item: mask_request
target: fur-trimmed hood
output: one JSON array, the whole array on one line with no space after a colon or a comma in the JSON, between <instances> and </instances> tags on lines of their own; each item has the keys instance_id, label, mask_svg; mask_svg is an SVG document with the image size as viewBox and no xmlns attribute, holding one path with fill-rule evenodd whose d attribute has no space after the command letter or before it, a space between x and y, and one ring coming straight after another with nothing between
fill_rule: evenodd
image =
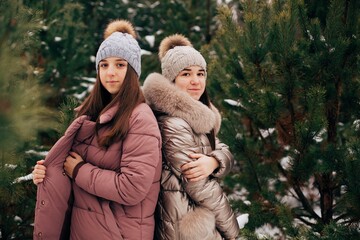
<instances>
[{"instance_id":1,"label":"fur-trimmed hood","mask_svg":"<svg viewBox=\"0 0 360 240\"><path fill-rule=\"evenodd\" d=\"M143 86L143 92L147 102L152 109L163 112L171 116L182 118L190 125L195 132L200 134L204 133L208 133L214 128L216 134L219 131L221 122L221 117L217 109L212 104L210 109L199 101L194 100L190 95L177 88L162 75L158 73L151 73L145 80Z\"/></svg>"}]
</instances>

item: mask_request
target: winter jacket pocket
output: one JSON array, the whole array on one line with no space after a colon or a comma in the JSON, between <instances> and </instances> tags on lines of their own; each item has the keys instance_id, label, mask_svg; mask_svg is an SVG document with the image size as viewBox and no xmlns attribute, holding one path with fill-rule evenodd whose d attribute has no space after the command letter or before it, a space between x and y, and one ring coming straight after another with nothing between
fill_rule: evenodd
<instances>
[{"instance_id":1,"label":"winter jacket pocket","mask_svg":"<svg viewBox=\"0 0 360 240\"><path fill-rule=\"evenodd\" d=\"M189 212L179 221L178 226L180 238L182 240L193 240L197 239L206 240L217 240L219 236L216 229L215 218L214 214L209 210L205 208L201 207L195 207L193 211Z\"/></svg>"}]
</instances>

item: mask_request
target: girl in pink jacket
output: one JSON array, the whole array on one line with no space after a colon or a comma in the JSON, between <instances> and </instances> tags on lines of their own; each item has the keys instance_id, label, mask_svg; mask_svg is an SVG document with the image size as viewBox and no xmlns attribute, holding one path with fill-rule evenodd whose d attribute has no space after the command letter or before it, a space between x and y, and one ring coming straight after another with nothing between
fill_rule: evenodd
<instances>
[{"instance_id":1,"label":"girl in pink jacket","mask_svg":"<svg viewBox=\"0 0 360 240\"><path fill-rule=\"evenodd\" d=\"M141 71L140 48L135 38L136 34L133 27L128 21L118 20L108 24L104 34L105 39L100 45L96 57L97 80L91 93L78 110L77 117L68 128L63 137L59 139L49 152L44 161L39 161L33 172L34 177L33 181L38 186L33 239L130 239L134 240L147 239L153 239L154 229L154 212L160 187L161 165L161 137L156 120L150 108L146 104L139 85L139 78Z\"/></svg>"}]
</instances>

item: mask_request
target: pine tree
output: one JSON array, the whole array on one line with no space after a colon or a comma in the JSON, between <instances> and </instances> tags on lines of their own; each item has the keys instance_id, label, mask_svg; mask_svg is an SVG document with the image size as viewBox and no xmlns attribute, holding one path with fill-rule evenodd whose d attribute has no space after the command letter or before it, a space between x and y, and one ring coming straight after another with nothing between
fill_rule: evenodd
<instances>
[{"instance_id":1,"label":"pine tree","mask_svg":"<svg viewBox=\"0 0 360 240\"><path fill-rule=\"evenodd\" d=\"M225 117L221 136L231 147L237 160L237 169L231 177L225 180L227 186L235 190L234 207L241 212L250 214L249 222L242 231L242 235L250 239L258 238L254 232L267 224L277 231L276 238L297 239L358 239L360 235L360 181L357 175L360 170L360 130L359 125L360 111L360 1L350 0L315 1L288 0L263 1L239 0L239 8L219 8L219 19L221 26L211 44L203 48L210 62L208 80L211 86L211 94L221 108Z\"/></svg>"},{"instance_id":2,"label":"pine tree","mask_svg":"<svg viewBox=\"0 0 360 240\"><path fill-rule=\"evenodd\" d=\"M33 57L38 48L36 37L40 26L38 17L34 11L22 5L20 1L0 1L0 8L0 109L0 216L0 239L24 239L30 237L32 232L33 213L35 196L33 184L26 180L31 177L25 175L30 172L35 162L30 156L32 146L36 141L37 133L41 130L46 130L52 126L51 112L43 104L44 90L38 85L39 73L32 63L36 62Z\"/></svg>"}]
</instances>

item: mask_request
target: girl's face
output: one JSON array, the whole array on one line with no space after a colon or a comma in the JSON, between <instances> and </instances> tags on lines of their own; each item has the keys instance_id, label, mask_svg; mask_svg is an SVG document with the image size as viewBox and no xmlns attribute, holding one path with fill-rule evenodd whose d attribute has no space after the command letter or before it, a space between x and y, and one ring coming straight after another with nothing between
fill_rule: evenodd
<instances>
[{"instance_id":1,"label":"girl's face","mask_svg":"<svg viewBox=\"0 0 360 240\"><path fill-rule=\"evenodd\" d=\"M183 91L187 92L194 100L199 100L201 96L204 92L205 90L206 78L205 71L202 67L198 66L189 66L181 71L175 79L175 86Z\"/></svg>"},{"instance_id":2,"label":"girl's face","mask_svg":"<svg viewBox=\"0 0 360 240\"><path fill-rule=\"evenodd\" d=\"M113 96L115 96L119 91L123 83L127 71L128 63L124 59L115 57L110 57L100 61L99 66L99 75L101 83L106 90Z\"/></svg>"}]
</instances>

